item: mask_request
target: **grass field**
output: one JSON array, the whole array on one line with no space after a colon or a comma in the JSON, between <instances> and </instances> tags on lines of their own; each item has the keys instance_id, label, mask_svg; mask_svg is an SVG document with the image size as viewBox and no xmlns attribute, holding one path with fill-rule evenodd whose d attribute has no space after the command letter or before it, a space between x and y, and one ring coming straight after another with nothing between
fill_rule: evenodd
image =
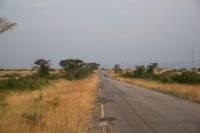
<instances>
[{"instance_id":1,"label":"grass field","mask_svg":"<svg viewBox=\"0 0 200 133\"><path fill-rule=\"evenodd\" d=\"M112 71L109 71L109 76L114 79L125 82L136 85L140 86L154 90L170 94L186 99L197 102L200 102L200 85L191 85L175 83L162 83L158 81L148 80L142 79L128 78L124 78L116 74Z\"/></svg>"},{"instance_id":2,"label":"grass field","mask_svg":"<svg viewBox=\"0 0 200 133\"><path fill-rule=\"evenodd\" d=\"M37 73L37 71L25 70L0 70L0 81L2 79L6 79L15 77L16 78L23 77L31 75L35 73ZM50 74L58 74L59 72L59 70L54 70L56 71L50 71Z\"/></svg>"},{"instance_id":3,"label":"grass field","mask_svg":"<svg viewBox=\"0 0 200 133\"><path fill-rule=\"evenodd\" d=\"M63 79L55 80L53 84L45 86L43 86L41 90L37 90L29 91L31 90L17 91L11 91L7 93L0 93L0 133L62 133L84 133L89 125L89 121L91 116L93 104L95 98L93 94L95 91L96 85L98 81L98 74L94 74L88 78L80 80L72 81L67 81Z\"/></svg>"}]
</instances>

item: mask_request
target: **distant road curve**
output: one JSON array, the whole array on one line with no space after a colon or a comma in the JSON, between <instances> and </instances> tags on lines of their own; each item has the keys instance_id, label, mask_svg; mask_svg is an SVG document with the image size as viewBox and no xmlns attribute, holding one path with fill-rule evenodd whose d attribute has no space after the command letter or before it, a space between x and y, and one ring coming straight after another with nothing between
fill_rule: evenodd
<instances>
[{"instance_id":1,"label":"distant road curve","mask_svg":"<svg viewBox=\"0 0 200 133\"><path fill-rule=\"evenodd\" d=\"M110 133L200 133L200 104L194 103L165 94L154 91L140 87L132 85L111 79L107 77L102 76L101 80L102 82L102 87L104 96L107 102L105 105L106 118L112 118L112 122L116 125L109 127Z\"/></svg>"}]
</instances>

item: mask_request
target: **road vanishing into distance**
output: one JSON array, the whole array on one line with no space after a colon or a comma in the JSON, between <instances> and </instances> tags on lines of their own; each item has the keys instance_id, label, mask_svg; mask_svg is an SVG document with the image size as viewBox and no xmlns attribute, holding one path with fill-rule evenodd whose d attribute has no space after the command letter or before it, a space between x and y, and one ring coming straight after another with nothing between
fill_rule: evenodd
<instances>
[{"instance_id":1,"label":"road vanishing into distance","mask_svg":"<svg viewBox=\"0 0 200 133\"><path fill-rule=\"evenodd\" d=\"M173 96L143 88L118 81L109 78L102 75L101 80L102 91L104 96L105 115L105 119L115 125L109 126L109 133L200 133L200 104L184 100Z\"/></svg>"}]
</instances>

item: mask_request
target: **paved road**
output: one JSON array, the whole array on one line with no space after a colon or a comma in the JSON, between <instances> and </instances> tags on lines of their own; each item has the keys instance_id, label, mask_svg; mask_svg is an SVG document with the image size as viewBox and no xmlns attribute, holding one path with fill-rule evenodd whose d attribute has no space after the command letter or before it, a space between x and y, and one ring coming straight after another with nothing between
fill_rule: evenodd
<instances>
[{"instance_id":1,"label":"paved road","mask_svg":"<svg viewBox=\"0 0 200 133\"><path fill-rule=\"evenodd\" d=\"M106 77L102 77L102 86L104 97L106 102L105 106L106 118L116 125L109 127L111 133L200 133L200 104L194 103L177 98L172 96L157 92L151 90L136 86L127 84L119 81L116 81Z\"/></svg>"}]
</instances>

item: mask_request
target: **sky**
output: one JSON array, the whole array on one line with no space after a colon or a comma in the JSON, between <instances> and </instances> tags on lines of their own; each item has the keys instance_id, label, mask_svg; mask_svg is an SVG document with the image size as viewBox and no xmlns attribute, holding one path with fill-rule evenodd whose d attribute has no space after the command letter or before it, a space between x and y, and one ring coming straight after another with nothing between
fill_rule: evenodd
<instances>
[{"instance_id":1,"label":"sky","mask_svg":"<svg viewBox=\"0 0 200 133\"><path fill-rule=\"evenodd\" d=\"M16 22L17 26L12 30L0 35L0 68L18 69L23 68L30 68L36 59L41 58L52 60L53 66L51 67L59 68L58 64L60 60L71 58L76 58L81 59L87 62L96 62L100 63L102 67L111 67L115 64L120 64L124 67L133 67L136 65L145 65L152 62L157 62L164 67L191 67L192 63L192 48L194 51L194 67L200 67L200 0L27 0L0 0L0 16L5 17L10 21Z\"/></svg>"}]
</instances>

